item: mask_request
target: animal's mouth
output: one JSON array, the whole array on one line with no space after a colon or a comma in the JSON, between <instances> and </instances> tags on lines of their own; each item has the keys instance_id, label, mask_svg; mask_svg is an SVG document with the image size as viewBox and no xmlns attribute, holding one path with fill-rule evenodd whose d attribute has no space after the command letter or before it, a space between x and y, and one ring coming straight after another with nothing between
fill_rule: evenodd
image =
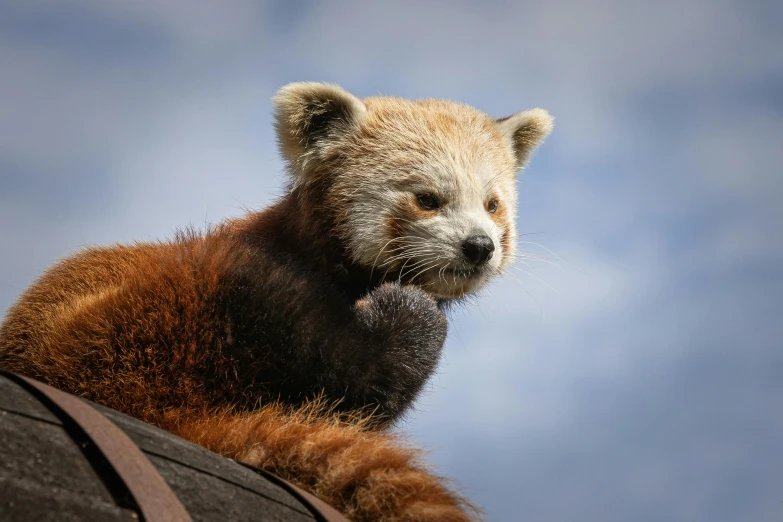
<instances>
[{"instance_id":1,"label":"animal's mouth","mask_svg":"<svg viewBox=\"0 0 783 522\"><path fill-rule=\"evenodd\" d=\"M470 267L468 268L448 268L437 271L444 276L448 278L448 277L460 279L469 279L478 275L480 271L477 267Z\"/></svg>"},{"instance_id":2,"label":"animal's mouth","mask_svg":"<svg viewBox=\"0 0 783 522\"><path fill-rule=\"evenodd\" d=\"M435 295L446 298L458 298L462 296L476 292L488 282L488 271L483 267L455 267L451 266L446 268L435 268L427 272L422 278L423 288Z\"/></svg>"},{"instance_id":3,"label":"animal's mouth","mask_svg":"<svg viewBox=\"0 0 783 522\"><path fill-rule=\"evenodd\" d=\"M443 266L439 264L432 265L426 260L412 258L389 276L405 284L411 284L418 285L435 296L447 298L458 298L477 291L483 287L491 278L491 271L488 264L476 266L454 260ZM384 274L384 278L389 275Z\"/></svg>"}]
</instances>

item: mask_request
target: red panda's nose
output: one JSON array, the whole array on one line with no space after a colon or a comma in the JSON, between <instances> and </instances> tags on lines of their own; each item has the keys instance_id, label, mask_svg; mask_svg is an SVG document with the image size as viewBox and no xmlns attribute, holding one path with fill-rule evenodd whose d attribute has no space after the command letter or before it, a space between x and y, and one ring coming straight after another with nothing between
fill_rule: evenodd
<instances>
[{"instance_id":1,"label":"red panda's nose","mask_svg":"<svg viewBox=\"0 0 783 522\"><path fill-rule=\"evenodd\" d=\"M485 235L476 235L468 238L462 243L462 251L467 260L476 265L482 265L491 259L495 248L494 244L491 238Z\"/></svg>"}]
</instances>

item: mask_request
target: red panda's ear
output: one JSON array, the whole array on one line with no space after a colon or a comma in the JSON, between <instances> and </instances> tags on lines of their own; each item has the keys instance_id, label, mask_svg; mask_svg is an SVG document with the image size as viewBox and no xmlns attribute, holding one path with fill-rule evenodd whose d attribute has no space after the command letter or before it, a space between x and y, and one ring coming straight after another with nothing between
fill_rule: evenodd
<instances>
[{"instance_id":1,"label":"red panda's ear","mask_svg":"<svg viewBox=\"0 0 783 522\"><path fill-rule=\"evenodd\" d=\"M538 108L514 114L505 118L496 120L502 132L513 148L517 162L517 168L523 168L534 151L552 131L554 119L546 110Z\"/></svg>"},{"instance_id":2,"label":"red panda's ear","mask_svg":"<svg viewBox=\"0 0 783 522\"><path fill-rule=\"evenodd\" d=\"M304 176L314 159L317 163L318 158L346 134L353 131L363 120L367 112L365 105L360 99L336 85L311 82L290 83L280 89L272 100L276 107L275 113L278 142L282 153L291 166L294 174L298 176Z\"/></svg>"}]
</instances>

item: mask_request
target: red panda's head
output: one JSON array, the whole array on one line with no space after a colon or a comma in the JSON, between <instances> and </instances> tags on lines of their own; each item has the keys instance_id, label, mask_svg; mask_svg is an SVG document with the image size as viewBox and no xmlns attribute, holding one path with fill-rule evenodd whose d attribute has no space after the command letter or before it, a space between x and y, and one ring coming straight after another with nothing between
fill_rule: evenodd
<instances>
[{"instance_id":1,"label":"red panda's head","mask_svg":"<svg viewBox=\"0 0 783 522\"><path fill-rule=\"evenodd\" d=\"M418 285L437 297L457 298L480 289L512 260L516 244L516 175L552 128L552 118L543 109L534 109L497 120L469 106L441 100L410 101L396 98L376 97L361 100L337 86L317 83L293 83L282 88L275 97L278 140L293 177L293 186L318 187L322 205L334 215L335 231L352 260L372 271Z\"/></svg>"}]
</instances>

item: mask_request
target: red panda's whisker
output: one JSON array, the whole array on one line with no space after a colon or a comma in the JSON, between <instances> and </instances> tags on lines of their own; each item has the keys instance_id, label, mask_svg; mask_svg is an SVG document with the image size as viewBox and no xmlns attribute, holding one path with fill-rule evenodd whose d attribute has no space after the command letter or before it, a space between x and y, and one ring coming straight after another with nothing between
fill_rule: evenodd
<instances>
[{"instance_id":1,"label":"red panda's whisker","mask_svg":"<svg viewBox=\"0 0 783 522\"><path fill-rule=\"evenodd\" d=\"M518 286L537 304L540 310L541 315L542 319L544 316L544 310L543 306L539 300L535 298L535 297L525 286L522 281L517 278L511 274L506 274L512 281L514 283Z\"/></svg>"},{"instance_id":2,"label":"red panda's whisker","mask_svg":"<svg viewBox=\"0 0 783 522\"><path fill-rule=\"evenodd\" d=\"M378 269L390 263L404 259L411 258L422 255L433 254L437 254L438 252L432 248L428 247L416 247L418 248L406 249L394 249L391 251L399 250L403 250L402 252L391 257L386 260L382 263L378 265Z\"/></svg>"},{"instance_id":3,"label":"red panda's whisker","mask_svg":"<svg viewBox=\"0 0 783 522\"><path fill-rule=\"evenodd\" d=\"M400 281L404 275L405 268L410 261L414 259L414 257L407 255L400 255L399 258L402 259L406 259L401 268L400 269L400 273L398 276L398 281ZM415 269L422 261L426 261L430 259L433 255L437 257L438 253L430 250L430 251L425 252L431 256L425 257L424 260L420 260L416 261L414 265L409 270ZM394 267L390 266L384 274L383 279L385 279L389 271Z\"/></svg>"},{"instance_id":4,"label":"red panda's whisker","mask_svg":"<svg viewBox=\"0 0 783 522\"><path fill-rule=\"evenodd\" d=\"M556 267L562 271L566 271L557 260L550 259L539 256L533 254L522 252L518 252L511 256L510 257L511 262L516 262L520 260L524 260L535 261L550 264Z\"/></svg>"},{"instance_id":5,"label":"red panda's whisker","mask_svg":"<svg viewBox=\"0 0 783 522\"><path fill-rule=\"evenodd\" d=\"M444 274L446 269L448 268L448 264L444 264L440 269L438 272L438 280L443 279L444 284L447 284L447 282Z\"/></svg>"},{"instance_id":6,"label":"red panda's whisker","mask_svg":"<svg viewBox=\"0 0 783 522\"><path fill-rule=\"evenodd\" d=\"M545 281L531 272L522 269L516 266L509 266L509 268L516 270L521 273L528 276L533 278L540 282L556 293L560 295L560 292Z\"/></svg>"},{"instance_id":7,"label":"red panda's whisker","mask_svg":"<svg viewBox=\"0 0 783 522\"><path fill-rule=\"evenodd\" d=\"M370 273L370 278L371 280L376 265L378 260L386 247L392 243L396 241L416 239L424 241L424 238L419 238L415 236L401 236L392 239L385 244L380 250L373 263ZM397 250L396 248L391 251ZM405 248L404 246L399 248Z\"/></svg>"},{"instance_id":8,"label":"red panda's whisker","mask_svg":"<svg viewBox=\"0 0 783 522\"><path fill-rule=\"evenodd\" d=\"M375 266L379 258L383 252L383 251L388 245L397 240L402 239L402 237L397 237L399 238L394 238L389 241L381 248L372 265L370 273L370 280L372 280L372 277Z\"/></svg>"},{"instance_id":9,"label":"red panda's whisker","mask_svg":"<svg viewBox=\"0 0 783 522\"><path fill-rule=\"evenodd\" d=\"M396 248L395 248L388 251L389 253L401 251L411 251L416 250L427 249L430 247L424 246L417 246L413 247L405 246L401 246Z\"/></svg>"},{"instance_id":10,"label":"red panda's whisker","mask_svg":"<svg viewBox=\"0 0 783 522\"><path fill-rule=\"evenodd\" d=\"M407 264L412 258L409 257L406 261L405 261L400 269L400 274L398 277L398 282L401 282L402 274L404 271L405 267Z\"/></svg>"},{"instance_id":11,"label":"red panda's whisker","mask_svg":"<svg viewBox=\"0 0 783 522\"><path fill-rule=\"evenodd\" d=\"M426 266L420 269L420 271L415 274L415 275L409 280L414 281L421 275L427 271L437 266L440 262L442 258L437 258L432 262L430 263Z\"/></svg>"},{"instance_id":12,"label":"red panda's whisker","mask_svg":"<svg viewBox=\"0 0 783 522\"><path fill-rule=\"evenodd\" d=\"M437 265L438 261L429 260L427 263L420 263L416 266L409 269L404 275L406 276L415 270L418 270L414 276L407 278L408 282L413 283L418 276L422 273L433 267ZM403 275L399 278L402 279Z\"/></svg>"},{"instance_id":13,"label":"red panda's whisker","mask_svg":"<svg viewBox=\"0 0 783 522\"><path fill-rule=\"evenodd\" d=\"M555 257L557 261L561 262L569 267L573 269L574 267L555 252L549 248L544 246L539 243L527 241L518 241L518 243L523 244L527 244L531 245L536 246L546 251L550 254Z\"/></svg>"},{"instance_id":14,"label":"red panda's whisker","mask_svg":"<svg viewBox=\"0 0 783 522\"><path fill-rule=\"evenodd\" d=\"M415 252L405 251L391 257L379 265L378 264L378 268L381 268L389 264L402 260L407 260L412 259L419 255L428 254L432 253L429 251L423 251Z\"/></svg>"},{"instance_id":15,"label":"red panda's whisker","mask_svg":"<svg viewBox=\"0 0 783 522\"><path fill-rule=\"evenodd\" d=\"M404 264L399 277L401 280L406 274L411 272L411 271L415 270L424 264L433 262L433 257L426 257L417 261L409 268L407 273L403 271L405 266ZM438 262L437 258L435 261Z\"/></svg>"}]
</instances>

